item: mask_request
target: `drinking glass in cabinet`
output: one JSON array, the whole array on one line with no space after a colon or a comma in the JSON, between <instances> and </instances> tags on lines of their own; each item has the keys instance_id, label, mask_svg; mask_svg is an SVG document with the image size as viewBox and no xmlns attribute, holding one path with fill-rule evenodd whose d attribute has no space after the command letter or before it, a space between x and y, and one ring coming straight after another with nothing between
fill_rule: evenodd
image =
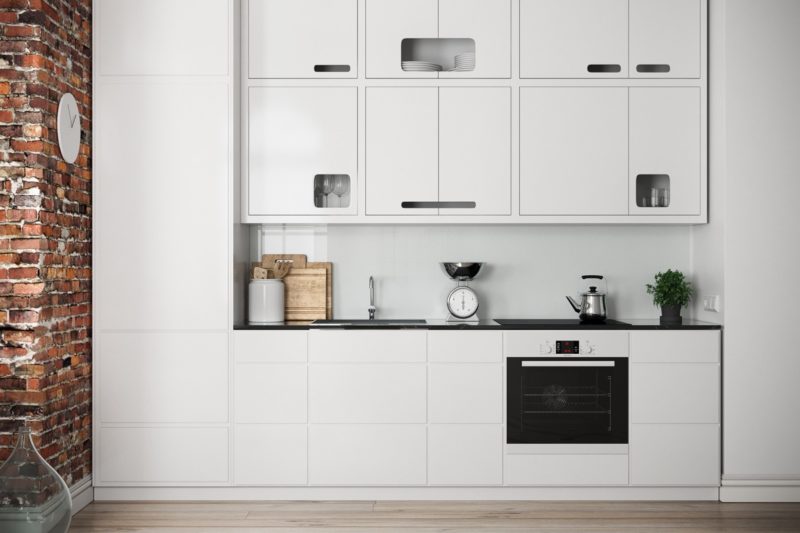
<instances>
[{"instance_id":1,"label":"drinking glass in cabinet","mask_svg":"<svg viewBox=\"0 0 800 533\"><path fill-rule=\"evenodd\" d=\"M636 180L636 202L638 207L669 207L670 203L670 176L666 174L638 174Z\"/></svg>"},{"instance_id":2,"label":"drinking glass in cabinet","mask_svg":"<svg viewBox=\"0 0 800 533\"><path fill-rule=\"evenodd\" d=\"M349 194L351 189L350 182L350 176L346 174L317 174L314 179L314 207L321 208L337 207L340 208L349 207L350 203L350 198ZM331 205L331 194L338 198L333 202L337 205Z\"/></svg>"}]
</instances>

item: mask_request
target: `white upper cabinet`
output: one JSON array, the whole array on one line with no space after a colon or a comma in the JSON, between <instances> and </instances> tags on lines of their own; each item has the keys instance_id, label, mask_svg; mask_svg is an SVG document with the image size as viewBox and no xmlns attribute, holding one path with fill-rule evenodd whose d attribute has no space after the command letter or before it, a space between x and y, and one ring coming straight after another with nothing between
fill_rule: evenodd
<instances>
[{"instance_id":1,"label":"white upper cabinet","mask_svg":"<svg viewBox=\"0 0 800 533\"><path fill-rule=\"evenodd\" d=\"M437 37L437 0L368 0L366 4L366 68L367 78L400 78L404 77L425 78L434 78L438 75L434 72L405 72L402 68L402 43L404 39L428 39Z\"/></svg>"},{"instance_id":2,"label":"white upper cabinet","mask_svg":"<svg viewBox=\"0 0 800 533\"><path fill-rule=\"evenodd\" d=\"M628 0L520 0L520 77L525 78L547 78L626 77L628 72L627 60L628 56Z\"/></svg>"},{"instance_id":3,"label":"white upper cabinet","mask_svg":"<svg viewBox=\"0 0 800 533\"><path fill-rule=\"evenodd\" d=\"M520 101L520 214L528 215L626 215L628 211L627 171L628 103L626 88L521 88Z\"/></svg>"},{"instance_id":4,"label":"white upper cabinet","mask_svg":"<svg viewBox=\"0 0 800 533\"><path fill-rule=\"evenodd\" d=\"M250 87L248 94L249 113L247 131L248 214L253 215L286 215L355 214L356 202L321 190L321 178L328 176L346 176L349 181L349 197L354 199L357 182L357 89L350 87Z\"/></svg>"},{"instance_id":5,"label":"white upper cabinet","mask_svg":"<svg viewBox=\"0 0 800 533\"><path fill-rule=\"evenodd\" d=\"M439 78L509 78L511 61L511 0L439 0L439 39L473 39L475 48L475 64L473 70L464 72L442 72Z\"/></svg>"},{"instance_id":6,"label":"white upper cabinet","mask_svg":"<svg viewBox=\"0 0 800 533\"><path fill-rule=\"evenodd\" d=\"M368 78L510 78L511 36L511 0L366 0L366 65ZM444 72L403 70L402 61L424 61L441 65ZM474 64L457 71L445 72L456 68L456 55L474 53Z\"/></svg>"},{"instance_id":7,"label":"white upper cabinet","mask_svg":"<svg viewBox=\"0 0 800 533\"><path fill-rule=\"evenodd\" d=\"M437 88L367 88L366 143L366 173L368 177L366 187L366 215L396 215L401 214L436 215L438 209L419 207L438 200L437 180L438 158L437 145L438 141Z\"/></svg>"},{"instance_id":8,"label":"white upper cabinet","mask_svg":"<svg viewBox=\"0 0 800 533\"><path fill-rule=\"evenodd\" d=\"M509 215L511 208L511 88L441 88L439 102L439 202L474 202L476 206L465 208L441 208L440 215Z\"/></svg>"},{"instance_id":9,"label":"white upper cabinet","mask_svg":"<svg viewBox=\"0 0 800 533\"><path fill-rule=\"evenodd\" d=\"M700 213L701 185L701 94L699 88L683 87L640 87L630 89L630 213L637 215L695 215ZM656 199L652 197L655 188Z\"/></svg>"},{"instance_id":10,"label":"white upper cabinet","mask_svg":"<svg viewBox=\"0 0 800 533\"><path fill-rule=\"evenodd\" d=\"M630 0L629 6L630 28L630 77L657 78L665 77L680 78L696 78L700 77L701 0Z\"/></svg>"},{"instance_id":11,"label":"white upper cabinet","mask_svg":"<svg viewBox=\"0 0 800 533\"><path fill-rule=\"evenodd\" d=\"M357 74L357 45L358 27L357 0L249 0L247 4L248 14L248 74L250 78L355 78Z\"/></svg>"}]
</instances>

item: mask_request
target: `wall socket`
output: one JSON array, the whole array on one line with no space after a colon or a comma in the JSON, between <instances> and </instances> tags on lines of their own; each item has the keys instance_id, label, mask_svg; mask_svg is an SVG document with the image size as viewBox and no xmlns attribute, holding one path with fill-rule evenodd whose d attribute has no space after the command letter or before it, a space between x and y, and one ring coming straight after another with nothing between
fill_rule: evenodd
<instances>
[{"instance_id":1,"label":"wall socket","mask_svg":"<svg viewBox=\"0 0 800 533\"><path fill-rule=\"evenodd\" d=\"M716 312L720 312L721 307L720 298L719 294L706 297L703 301L705 311Z\"/></svg>"}]
</instances>

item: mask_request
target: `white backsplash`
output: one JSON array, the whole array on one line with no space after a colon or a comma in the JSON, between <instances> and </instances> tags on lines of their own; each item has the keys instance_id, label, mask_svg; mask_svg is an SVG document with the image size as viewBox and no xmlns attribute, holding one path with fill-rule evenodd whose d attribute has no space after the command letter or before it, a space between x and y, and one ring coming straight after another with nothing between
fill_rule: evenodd
<instances>
[{"instance_id":1,"label":"white backsplash","mask_svg":"<svg viewBox=\"0 0 800 533\"><path fill-rule=\"evenodd\" d=\"M575 316L564 296L576 294L581 285L580 274L601 274L607 277L609 316L620 318L655 318L660 314L645 292L645 286L656 272L672 268L691 274L690 226L374 226L254 227L253 250L254 260L261 253L306 253L310 260L328 260L334 262L334 314L336 318L367 318L368 277L375 277L377 318L445 318L444 300L454 284L439 268L439 261L484 261L486 268L471 285L481 297L480 316L492 318L513 317L544 317L559 318Z\"/></svg>"}]
</instances>

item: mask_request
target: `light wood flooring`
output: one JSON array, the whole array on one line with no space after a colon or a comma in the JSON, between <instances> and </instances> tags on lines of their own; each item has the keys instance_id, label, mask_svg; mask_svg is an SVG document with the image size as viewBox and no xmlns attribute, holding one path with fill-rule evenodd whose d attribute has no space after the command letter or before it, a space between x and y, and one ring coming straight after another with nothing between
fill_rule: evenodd
<instances>
[{"instance_id":1,"label":"light wood flooring","mask_svg":"<svg viewBox=\"0 0 800 533\"><path fill-rule=\"evenodd\" d=\"M757 504L702 502L456 502L421 501L410 502L360 501L347 502L103 503L93 503L74 517L70 533L107 532L168 533L308 533L381 532L426 533L531 531L540 532L682 532L800 532L800 504L788 503Z\"/></svg>"}]
</instances>

